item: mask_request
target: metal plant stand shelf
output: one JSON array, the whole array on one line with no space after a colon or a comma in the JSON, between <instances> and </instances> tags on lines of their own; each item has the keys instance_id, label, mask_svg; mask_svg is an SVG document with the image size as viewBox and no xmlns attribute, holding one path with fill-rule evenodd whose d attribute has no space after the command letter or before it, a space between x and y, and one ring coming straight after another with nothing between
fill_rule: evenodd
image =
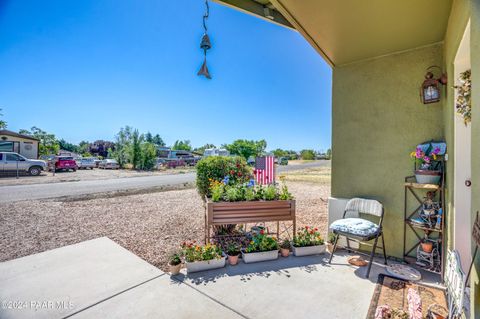
<instances>
[{"instance_id":1,"label":"metal plant stand shelf","mask_svg":"<svg viewBox=\"0 0 480 319\"><path fill-rule=\"evenodd\" d=\"M445 172L443 162L442 163L442 177L439 185L431 184L420 184L415 182L415 176L409 176L405 178L404 191L404 232L403 255L404 261L410 264L415 264L424 270L440 274L443 280L445 253L445 229L446 213L444 205L445 201ZM425 215L422 211L425 211L424 206L425 201L422 197L427 196L427 191L435 199L436 209L441 212L441 219L439 223L428 223L434 219L438 219L438 214L428 218L423 219L424 223L418 222L419 219L422 220L421 216ZM433 245L432 253L424 252L420 246L421 242L426 236ZM415 200L420 205L412 211L409 211L409 204L411 200ZM407 239L412 235L416 237L413 246L407 246ZM420 216L417 218L413 217Z\"/></svg>"}]
</instances>

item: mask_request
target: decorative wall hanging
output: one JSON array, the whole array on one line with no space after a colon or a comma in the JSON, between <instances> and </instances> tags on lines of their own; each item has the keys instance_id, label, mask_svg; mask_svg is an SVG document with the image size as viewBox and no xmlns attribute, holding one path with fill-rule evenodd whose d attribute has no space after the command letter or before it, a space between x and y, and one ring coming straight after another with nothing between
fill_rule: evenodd
<instances>
[{"instance_id":1,"label":"decorative wall hanging","mask_svg":"<svg viewBox=\"0 0 480 319\"><path fill-rule=\"evenodd\" d=\"M461 73L459 79L460 85L454 86L456 90L457 95L455 105L457 113L462 116L462 117L466 126L471 120L471 70L466 70L465 72Z\"/></svg>"},{"instance_id":2,"label":"decorative wall hanging","mask_svg":"<svg viewBox=\"0 0 480 319\"><path fill-rule=\"evenodd\" d=\"M201 41L200 48L203 49L204 53L204 61L200 69L197 74L197 75L201 76L202 75L206 77L207 79L211 79L211 76L208 69L207 64L206 55L207 57L207 52L211 47L211 43L209 37L207 33L207 27L206 22L209 16L209 7L208 0L205 1L206 9L205 13L203 17L203 22L204 34Z\"/></svg>"}]
</instances>

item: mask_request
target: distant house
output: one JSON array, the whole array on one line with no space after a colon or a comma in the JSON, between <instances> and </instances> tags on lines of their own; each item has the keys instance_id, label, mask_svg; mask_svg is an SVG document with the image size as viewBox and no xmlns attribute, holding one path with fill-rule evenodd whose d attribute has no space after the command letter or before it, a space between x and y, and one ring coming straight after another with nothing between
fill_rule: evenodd
<instances>
[{"instance_id":1,"label":"distant house","mask_svg":"<svg viewBox=\"0 0 480 319\"><path fill-rule=\"evenodd\" d=\"M6 130L0 130L0 152L16 152L22 155L27 158L32 159L37 159L39 155L39 140L35 138L28 135L20 134L12 131Z\"/></svg>"}]
</instances>

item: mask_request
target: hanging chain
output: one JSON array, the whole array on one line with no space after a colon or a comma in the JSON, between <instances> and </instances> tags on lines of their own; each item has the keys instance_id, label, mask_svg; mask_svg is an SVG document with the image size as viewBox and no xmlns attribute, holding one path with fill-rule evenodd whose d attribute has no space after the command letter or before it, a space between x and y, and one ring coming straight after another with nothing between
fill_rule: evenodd
<instances>
[{"instance_id":1,"label":"hanging chain","mask_svg":"<svg viewBox=\"0 0 480 319\"><path fill-rule=\"evenodd\" d=\"M206 9L205 13L203 17L203 25L205 32L206 35L207 33L208 28L207 30L206 20L208 19L209 15L209 7L208 0L205 0L205 3Z\"/></svg>"}]
</instances>

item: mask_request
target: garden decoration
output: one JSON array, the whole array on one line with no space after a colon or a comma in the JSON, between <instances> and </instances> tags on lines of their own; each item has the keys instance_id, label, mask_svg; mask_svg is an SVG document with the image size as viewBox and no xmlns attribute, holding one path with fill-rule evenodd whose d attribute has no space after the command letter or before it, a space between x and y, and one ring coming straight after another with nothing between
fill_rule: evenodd
<instances>
[{"instance_id":1,"label":"garden decoration","mask_svg":"<svg viewBox=\"0 0 480 319\"><path fill-rule=\"evenodd\" d=\"M456 106L456 111L463 119L466 126L471 120L471 70L467 70L460 74L459 80L460 84L454 87L456 90L457 95L456 99L455 108Z\"/></svg>"},{"instance_id":2,"label":"garden decoration","mask_svg":"<svg viewBox=\"0 0 480 319\"><path fill-rule=\"evenodd\" d=\"M254 235L252 239L246 248L242 250L242 258L245 263L251 263L263 261L273 260L278 258L278 243L276 237L272 237L267 235L265 231L261 230L259 234Z\"/></svg>"},{"instance_id":3,"label":"garden decoration","mask_svg":"<svg viewBox=\"0 0 480 319\"><path fill-rule=\"evenodd\" d=\"M211 76L208 69L207 64L206 55L207 57L207 50L211 49L212 46L209 37L207 33L208 28L207 30L206 20L208 19L209 15L209 7L208 0L206 0L205 3L206 9L205 13L203 17L203 22L204 34L201 41L200 47L204 52L204 61L200 69L197 74L198 76L202 75L206 77L207 79L211 79Z\"/></svg>"},{"instance_id":4,"label":"garden decoration","mask_svg":"<svg viewBox=\"0 0 480 319\"><path fill-rule=\"evenodd\" d=\"M326 247L322 238L317 228L306 226L300 229L294 237L292 243L293 254L296 256L305 256L310 255L321 254L325 252Z\"/></svg>"},{"instance_id":5,"label":"garden decoration","mask_svg":"<svg viewBox=\"0 0 480 319\"><path fill-rule=\"evenodd\" d=\"M439 184L442 176L442 170L441 157L445 155L446 149L446 144L443 142L429 142L417 146L416 150L409 155L414 160L415 164L415 175L417 183L424 184Z\"/></svg>"},{"instance_id":6,"label":"garden decoration","mask_svg":"<svg viewBox=\"0 0 480 319\"><path fill-rule=\"evenodd\" d=\"M222 253L221 249L217 246L212 244L207 244L203 246L198 245L193 242L184 242L182 245L182 252L185 258L185 264L187 269L187 273L189 273L213 269L225 267L226 257Z\"/></svg>"}]
</instances>

